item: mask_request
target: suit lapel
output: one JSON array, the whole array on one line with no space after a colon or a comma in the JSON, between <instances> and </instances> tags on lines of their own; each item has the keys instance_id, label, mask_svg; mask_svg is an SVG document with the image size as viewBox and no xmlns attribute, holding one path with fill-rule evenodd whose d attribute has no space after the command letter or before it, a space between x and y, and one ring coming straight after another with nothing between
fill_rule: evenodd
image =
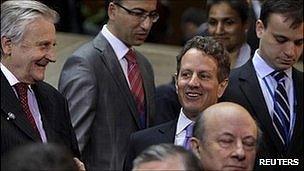
<instances>
[{"instance_id":1,"label":"suit lapel","mask_svg":"<svg viewBox=\"0 0 304 171\"><path fill-rule=\"evenodd\" d=\"M54 103L55 99L51 99L53 98L48 94L47 90L43 89L43 86L39 82L32 86L32 87L34 91L37 101L41 118L43 125L44 130L46 134L47 139L48 143L52 141L54 136L51 135L55 134L53 132L52 125L51 127L50 123L54 123L57 121L53 120L53 119L56 114L55 114L54 110L56 110L56 108L57 107L53 106L53 101Z\"/></svg>"},{"instance_id":2,"label":"suit lapel","mask_svg":"<svg viewBox=\"0 0 304 171\"><path fill-rule=\"evenodd\" d=\"M11 114L15 115L15 119L11 119L10 121L18 127L19 127L21 131L22 131L32 139L36 141L40 141L40 139L37 134L33 129L30 124L27 120L26 115L23 111L18 99L15 93L9 84L9 83L1 71L1 109L5 112L1 114L3 114L6 119L8 117L8 113L13 113Z\"/></svg>"},{"instance_id":3,"label":"suit lapel","mask_svg":"<svg viewBox=\"0 0 304 171\"><path fill-rule=\"evenodd\" d=\"M100 51L99 55L101 59L105 64L105 65L111 73L113 75L112 77L117 84L117 87L119 87L130 109L138 127L141 128L140 123L140 121L137 113L136 104L125 77L121 67L117 58L112 48L108 42L102 34L100 33L93 41L94 47Z\"/></svg>"},{"instance_id":4,"label":"suit lapel","mask_svg":"<svg viewBox=\"0 0 304 171\"><path fill-rule=\"evenodd\" d=\"M298 142L303 142L302 138L303 132L303 96L302 98L303 92L303 73L301 73L293 68L292 74L293 80L293 84L295 93L294 94L296 97L296 105L294 111L295 109L296 114L294 130L292 137L290 146L289 150L290 150L295 146L299 145Z\"/></svg>"},{"instance_id":5,"label":"suit lapel","mask_svg":"<svg viewBox=\"0 0 304 171\"><path fill-rule=\"evenodd\" d=\"M177 123L177 119L175 119L171 121L166 124L162 127L159 128L158 131L159 132L161 136L160 137L156 137L162 139L161 142L164 143L174 143L175 136Z\"/></svg>"},{"instance_id":6,"label":"suit lapel","mask_svg":"<svg viewBox=\"0 0 304 171\"><path fill-rule=\"evenodd\" d=\"M245 65L244 66L244 70L241 70L239 77L240 85L240 89L244 95L247 99L252 109L256 115L255 116L263 131L267 133L271 138L278 150L279 151L283 149L283 145L278 136L276 132L274 131L275 129L273 126L271 117L270 117L266 103L257 77L251 60Z\"/></svg>"}]
</instances>

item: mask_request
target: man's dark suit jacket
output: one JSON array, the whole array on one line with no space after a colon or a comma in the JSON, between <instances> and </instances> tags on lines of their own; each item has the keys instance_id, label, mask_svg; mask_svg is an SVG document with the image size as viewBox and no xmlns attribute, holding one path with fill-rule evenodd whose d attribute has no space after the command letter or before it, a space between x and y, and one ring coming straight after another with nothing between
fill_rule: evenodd
<instances>
[{"instance_id":1,"label":"man's dark suit jacket","mask_svg":"<svg viewBox=\"0 0 304 171\"><path fill-rule=\"evenodd\" d=\"M64 146L73 153L73 156L80 157L78 146L75 134L72 127L69 115L67 103L66 99L54 88L48 84L44 82L39 82L31 86L36 96L43 125L46 135L48 143L56 143ZM9 152L19 146L24 145L30 143L36 143L41 141L37 134L30 125L26 118L18 99L13 89L1 71L1 158ZM15 119L9 117L9 113L13 113L15 115Z\"/></svg>"},{"instance_id":2,"label":"man's dark suit jacket","mask_svg":"<svg viewBox=\"0 0 304 171\"><path fill-rule=\"evenodd\" d=\"M124 171L128 171L132 170L133 165L132 163L135 158L144 150L148 147L152 145L156 145L162 143L174 143L176 129L177 123L177 119L170 121L160 125L156 126L131 134L130 139L129 148L125 159L124 166Z\"/></svg>"},{"instance_id":3,"label":"man's dark suit jacket","mask_svg":"<svg viewBox=\"0 0 304 171\"><path fill-rule=\"evenodd\" d=\"M296 114L296 118L293 135L289 146L287 151L283 151L283 145L274 129L262 91L257 78L255 70L253 66L252 59L243 66L232 71L229 78L229 83L227 88L224 94L221 99L221 101L230 101L235 102L241 105L247 109L250 113L257 121L263 133L262 141L258 152L256 168L263 170L263 169L268 170L274 169L275 170L282 169L284 170L289 169L282 166L277 167L273 166L269 167L265 166L259 166L259 158L264 159L270 159L268 158L277 159L301 159L301 164L303 168L303 134L304 136L303 127L303 73L293 68L292 73L295 94L297 103L295 107ZM295 167L291 167L291 169L295 169Z\"/></svg>"},{"instance_id":4,"label":"man's dark suit jacket","mask_svg":"<svg viewBox=\"0 0 304 171\"><path fill-rule=\"evenodd\" d=\"M155 102L157 107L156 110L155 121L155 125L161 124L173 120L179 116L181 105L178 99L178 96L176 92L174 77L170 83L159 86L156 89L156 98Z\"/></svg>"},{"instance_id":5,"label":"man's dark suit jacket","mask_svg":"<svg viewBox=\"0 0 304 171\"><path fill-rule=\"evenodd\" d=\"M68 59L64 65L60 76L59 89L68 99L71 118L82 153L83 160L87 165L87 170L122 170L125 156L127 151L127 147L131 133L141 130L140 123L135 101L117 57L112 47L104 36L100 32L94 39L81 47ZM135 50L138 65L142 76L145 94L146 114L146 119L147 127L151 127L154 118L155 108L155 93L154 76L151 64L144 56Z\"/></svg>"}]
</instances>

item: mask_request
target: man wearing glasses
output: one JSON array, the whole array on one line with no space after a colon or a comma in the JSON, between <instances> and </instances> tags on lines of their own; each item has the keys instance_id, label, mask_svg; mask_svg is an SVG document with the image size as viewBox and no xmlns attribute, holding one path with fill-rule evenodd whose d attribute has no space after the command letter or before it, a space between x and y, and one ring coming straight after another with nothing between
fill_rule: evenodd
<instances>
[{"instance_id":1,"label":"man wearing glasses","mask_svg":"<svg viewBox=\"0 0 304 171\"><path fill-rule=\"evenodd\" d=\"M113 0L109 3L108 10L109 19L95 39L79 48L66 62L61 73L58 89L68 98L72 123L75 130L79 145L83 158L88 170L122 170L123 160L125 156L130 134L137 131L151 126L155 109L154 96L154 75L151 65L146 58L132 47L140 45L145 41L153 24L158 20L159 16L156 10L157 0L142 0L138 1L130 0Z\"/></svg>"}]
</instances>

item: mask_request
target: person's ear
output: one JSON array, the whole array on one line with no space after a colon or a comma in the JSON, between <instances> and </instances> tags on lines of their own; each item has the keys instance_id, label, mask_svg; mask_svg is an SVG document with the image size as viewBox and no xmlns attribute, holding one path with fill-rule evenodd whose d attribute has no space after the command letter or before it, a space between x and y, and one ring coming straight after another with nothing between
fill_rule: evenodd
<instances>
[{"instance_id":1,"label":"person's ear","mask_svg":"<svg viewBox=\"0 0 304 171\"><path fill-rule=\"evenodd\" d=\"M264 24L261 20L257 20L256 25L256 33L258 38L262 38L261 37L263 33L265 28Z\"/></svg>"},{"instance_id":2,"label":"person's ear","mask_svg":"<svg viewBox=\"0 0 304 171\"><path fill-rule=\"evenodd\" d=\"M217 93L218 98L220 98L223 94L228 84L228 78L227 78L223 80L219 85Z\"/></svg>"},{"instance_id":3,"label":"person's ear","mask_svg":"<svg viewBox=\"0 0 304 171\"><path fill-rule=\"evenodd\" d=\"M6 56L10 56L12 51L12 44L11 39L8 38L4 36L2 37L1 38L1 46L5 57Z\"/></svg>"},{"instance_id":4,"label":"person's ear","mask_svg":"<svg viewBox=\"0 0 304 171\"><path fill-rule=\"evenodd\" d=\"M201 154L200 145L200 140L195 137L192 137L190 140L191 149L194 154L199 158L200 158L200 152Z\"/></svg>"},{"instance_id":5,"label":"person's ear","mask_svg":"<svg viewBox=\"0 0 304 171\"><path fill-rule=\"evenodd\" d=\"M116 13L117 9L116 5L112 2L110 2L108 8L108 15L109 19L114 20L115 20Z\"/></svg>"}]
</instances>

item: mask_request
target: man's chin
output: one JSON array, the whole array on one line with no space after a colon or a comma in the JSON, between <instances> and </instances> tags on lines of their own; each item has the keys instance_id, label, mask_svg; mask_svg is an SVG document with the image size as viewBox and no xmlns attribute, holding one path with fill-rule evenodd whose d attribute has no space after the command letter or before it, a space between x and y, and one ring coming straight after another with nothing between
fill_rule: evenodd
<instances>
[{"instance_id":1,"label":"man's chin","mask_svg":"<svg viewBox=\"0 0 304 171\"><path fill-rule=\"evenodd\" d=\"M134 40L133 46L139 46L143 44L145 40L136 40L135 42Z\"/></svg>"}]
</instances>

